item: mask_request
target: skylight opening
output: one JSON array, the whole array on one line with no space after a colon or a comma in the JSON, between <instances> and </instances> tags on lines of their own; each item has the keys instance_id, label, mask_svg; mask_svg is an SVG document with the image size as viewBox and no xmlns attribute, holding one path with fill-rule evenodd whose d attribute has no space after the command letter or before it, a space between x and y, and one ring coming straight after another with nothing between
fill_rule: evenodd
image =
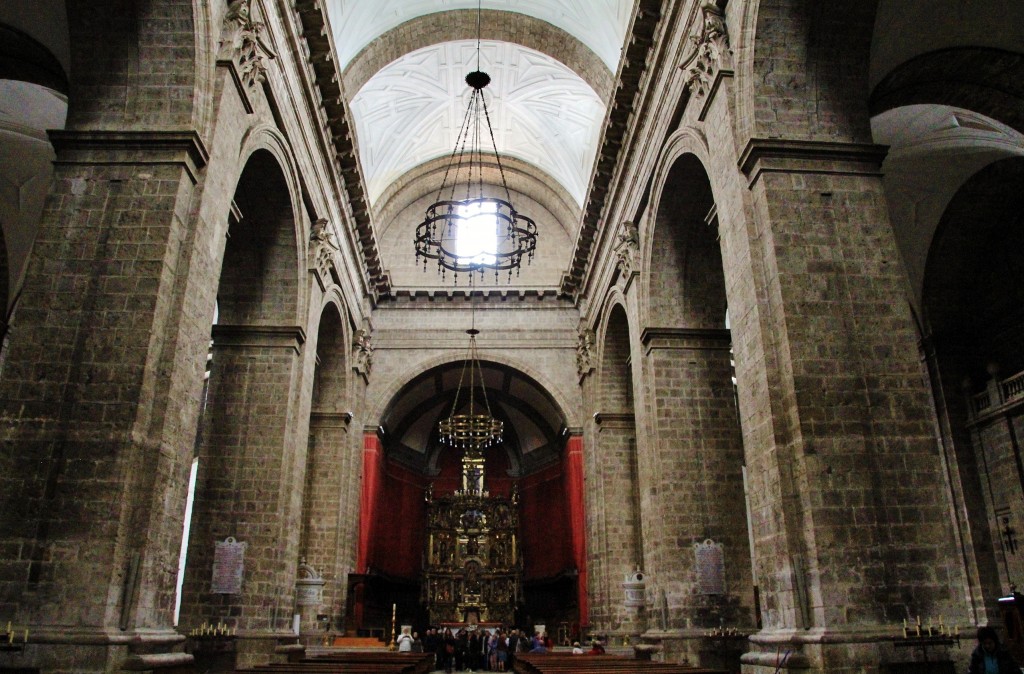
<instances>
[{"instance_id":1,"label":"skylight opening","mask_svg":"<svg viewBox=\"0 0 1024 674\"><path fill-rule=\"evenodd\" d=\"M461 263L472 263L493 264L498 247L498 234L497 202L489 201L476 201L459 207L458 212L463 219L457 231L456 253Z\"/></svg>"}]
</instances>

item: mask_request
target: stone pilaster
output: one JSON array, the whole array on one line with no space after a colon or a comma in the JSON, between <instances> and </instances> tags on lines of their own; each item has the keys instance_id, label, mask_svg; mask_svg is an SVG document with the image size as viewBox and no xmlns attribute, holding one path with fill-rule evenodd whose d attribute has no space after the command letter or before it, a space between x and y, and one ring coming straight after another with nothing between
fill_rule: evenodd
<instances>
[{"instance_id":1,"label":"stone pilaster","mask_svg":"<svg viewBox=\"0 0 1024 674\"><path fill-rule=\"evenodd\" d=\"M648 328L642 336L653 405L653 437L647 446L651 455L642 463L653 468L641 477L641 510L643 514L644 552L648 585L655 588L659 600L664 592L665 613L655 611L663 629L742 627L751 626L753 601L743 489L743 448L733 390L729 331L724 329ZM718 574L698 565L694 546L710 540L723 551L723 574Z\"/></svg>"},{"instance_id":2,"label":"stone pilaster","mask_svg":"<svg viewBox=\"0 0 1024 674\"><path fill-rule=\"evenodd\" d=\"M305 450L288 444L293 386L300 370L300 353L305 335L300 328L288 326L239 326L217 325L213 333L213 351L204 438L202 442L185 586L183 592L181 626L186 629L207 622L225 622L245 637L239 640L239 666L247 663L244 645L262 653L266 648L255 641L272 640L290 632L294 605L294 583L297 564L302 483L295 480L298 465L304 460ZM216 544L230 537L246 545L240 592L217 592L211 581Z\"/></svg>"},{"instance_id":3,"label":"stone pilaster","mask_svg":"<svg viewBox=\"0 0 1024 674\"><path fill-rule=\"evenodd\" d=\"M779 665L778 653L790 651L785 667L810 667L813 671L852 672L908 657L890 642L907 616L937 616L966 625L963 571L957 560L951 516L926 385L918 362L915 330L904 295L903 270L889 222L878 167L884 152L878 147L843 143L752 139L739 162L753 195L755 242L749 242L763 270L762 356L746 349L738 361L753 357L739 371L744 432L759 433L771 423L772 443L746 442L753 530L764 621L763 630L751 638L755 649L744 656L745 671L770 671ZM751 307L737 306L738 322L750 329ZM728 250L738 231L722 232ZM768 387L757 385L760 370ZM744 378L752 385L744 394Z\"/></svg>"}]
</instances>

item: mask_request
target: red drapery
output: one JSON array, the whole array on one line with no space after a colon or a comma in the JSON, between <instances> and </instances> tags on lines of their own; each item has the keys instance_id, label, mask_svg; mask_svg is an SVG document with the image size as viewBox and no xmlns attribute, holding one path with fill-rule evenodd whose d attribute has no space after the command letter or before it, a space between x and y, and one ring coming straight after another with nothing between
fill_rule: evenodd
<instances>
[{"instance_id":1,"label":"red drapery","mask_svg":"<svg viewBox=\"0 0 1024 674\"><path fill-rule=\"evenodd\" d=\"M372 554L372 544L377 512L377 505L380 499L383 455L383 449L376 432L366 432L364 436L363 465L363 474L360 498L360 514L356 569L357 573L366 573L368 568L373 563Z\"/></svg>"},{"instance_id":2,"label":"red drapery","mask_svg":"<svg viewBox=\"0 0 1024 674\"><path fill-rule=\"evenodd\" d=\"M586 537L584 503L583 454L583 438L579 435L573 435L568 439L566 447L564 475L566 496L570 522L573 560L578 571L577 587L580 625L589 625L589 611L587 585L588 581L586 549Z\"/></svg>"}]
</instances>

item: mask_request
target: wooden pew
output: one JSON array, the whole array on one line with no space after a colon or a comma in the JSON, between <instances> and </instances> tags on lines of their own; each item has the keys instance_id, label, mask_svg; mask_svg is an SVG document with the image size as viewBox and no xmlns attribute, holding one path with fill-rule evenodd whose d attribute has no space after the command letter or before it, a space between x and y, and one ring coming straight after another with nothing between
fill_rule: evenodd
<instances>
[{"instance_id":1,"label":"wooden pew","mask_svg":"<svg viewBox=\"0 0 1024 674\"><path fill-rule=\"evenodd\" d=\"M304 658L296 662L276 663L235 670L241 674L427 674L433 669L434 659L433 654L412 653L383 652L349 652L333 653Z\"/></svg>"},{"instance_id":2,"label":"wooden pew","mask_svg":"<svg viewBox=\"0 0 1024 674\"><path fill-rule=\"evenodd\" d=\"M513 670L519 674L560 674L564 673L583 674L728 674L727 671L696 667L691 665L656 662L641 660L615 655L576 655L553 653L516 653Z\"/></svg>"}]
</instances>

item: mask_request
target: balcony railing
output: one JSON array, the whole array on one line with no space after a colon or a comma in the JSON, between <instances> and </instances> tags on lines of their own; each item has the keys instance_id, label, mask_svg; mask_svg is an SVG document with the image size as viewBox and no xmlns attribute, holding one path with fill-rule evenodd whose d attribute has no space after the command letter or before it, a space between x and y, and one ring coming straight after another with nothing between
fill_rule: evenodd
<instances>
[{"instance_id":1,"label":"balcony railing","mask_svg":"<svg viewBox=\"0 0 1024 674\"><path fill-rule=\"evenodd\" d=\"M973 416L978 417L993 409L1019 400L1024 401L1024 370L1002 380L994 380L990 381L985 391L970 396L970 405Z\"/></svg>"}]
</instances>

